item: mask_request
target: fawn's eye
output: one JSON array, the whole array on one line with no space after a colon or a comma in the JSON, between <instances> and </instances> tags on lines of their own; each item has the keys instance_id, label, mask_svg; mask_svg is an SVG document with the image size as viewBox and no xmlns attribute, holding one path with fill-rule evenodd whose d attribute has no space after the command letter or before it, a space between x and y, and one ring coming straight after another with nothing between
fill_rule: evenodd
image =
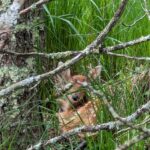
<instances>
[{"instance_id":1,"label":"fawn's eye","mask_svg":"<svg viewBox=\"0 0 150 150\"><path fill-rule=\"evenodd\" d=\"M61 109L60 107L59 112L63 112L64 111L62 107Z\"/></svg>"},{"instance_id":2,"label":"fawn's eye","mask_svg":"<svg viewBox=\"0 0 150 150\"><path fill-rule=\"evenodd\" d=\"M76 101L79 99L79 96L77 95L73 95L72 98L75 102Z\"/></svg>"}]
</instances>

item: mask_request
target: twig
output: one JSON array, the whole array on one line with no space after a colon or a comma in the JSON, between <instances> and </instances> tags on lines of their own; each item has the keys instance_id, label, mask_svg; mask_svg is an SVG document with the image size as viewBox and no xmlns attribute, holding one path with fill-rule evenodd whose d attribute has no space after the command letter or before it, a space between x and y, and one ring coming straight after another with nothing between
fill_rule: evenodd
<instances>
[{"instance_id":1,"label":"twig","mask_svg":"<svg viewBox=\"0 0 150 150\"><path fill-rule=\"evenodd\" d=\"M111 51L123 49L128 47L131 46L138 44L143 42L150 41L150 33L149 35L142 37L139 38L128 42L123 43L113 46L101 49L100 51L105 52L110 52Z\"/></svg>"},{"instance_id":2,"label":"twig","mask_svg":"<svg viewBox=\"0 0 150 150\"><path fill-rule=\"evenodd\" d=\"M22 10L21 10L19 14L22 15L27 13L42 5L46 3L53 1L51 0L39 0L38 2L34 3L30 6Z\"/></svg>"},{"instance_id":3,"label":"twig","mask_svg":"<svg viewBox=\"0 0 150 150\"><path fill-rule=\"evenodd\" d=\"M42 81L40 81L36 83L33 87L29 88L29 92L30 91L37 88L38 86L41 82Z\"/></svg>"},{"instance_id":4,"label":"twig","mask_svg":"<svg viewBox=\"0 0 150 150\"><path fill-rule=\"evenodd\" d=\"M84 140L74 149L77 150L82 150L86 145L88 143Z\"/></svg>"},{"instance_id":5,"label":"twig","mask_svg":"<svg viewBox=\"0 0 150 150\"><path fill-rule=\"evenodd\" d=\"M57 67L57 68L52 71L39 75L30 77L25 79L10 86L6 88L1 90L0 93L0 97L2 97L9 94L15 90L27 87L28 86L39 81L46 79L53 76L61 71L62 71L68 68L72 65L74 64L83 58L89 55L93 52L93 49L100 45L103 41L104 39L111 30L119 20L123 12L128 1L129 0L122 0L120 5L118 9L113 17L107 25L95 40L83 50L80 54L73 58L68 61L62 65Z\"/></svg>"},{"instance_id":6,"label":"twig","mask_svg":"<svg viewBox=\"0 0 150 150\"><path fill-rule=\"evenodd\" d=\"M74 135L78 134L82 132L95 132L103 130L111 131L115 130L119 130L120 126L125 125L122 122L118 121L113 121L105 123L98 125L88 126L84 126L77 128L71 130L65 133L60 135L60 136L55 137L45 141L41 141L27 149L28 150L32 150L40 148L40 147L52 144L54 144L59 141L63 140L63 139L71 136ZM150 101L149 101L140 108L139 108L133 113L129 116L123 119L126 120L127 122L131 122L134 121L142 115L147 112L150 112Z\"/></svg>"},{"instance_id":7,"label":"twig","mask_svg":"<svg viewBox=\"0 0 150 150\"><path fill-rule=\"evenodd\" d=\"M122 24L127 27L132 27L133 26L138 22L143 19L146 15L145 13L144 15L139 18L132 23L133 24L128 25L124 23Z\"/></svg>"},{"instance_id":8,"label":"twig","mask_svg":"<svg viewBox=\"0 0 150 150\"><path fill-rule=\"evenodd\" d=\"M120 134L124 132L126 132L132 129L133 128L129 127L124 129L123 129L119 131L116 133L114 134L116 135ZM147 119L141 123L136 125L134 125L138 127L144 125L149 122L150 122L150 118L148 119Z\"/></svg>"},{"instance_id":9,"label":"twig","mask_svg":"<svg viewBox=\"0 0 150 150\"><path fill-rule=\"evenodd\" d=\"M105 53L112 56L114 56L121 57L134 60L143 61L150 61L150 57L139 57L131 56L123 54L118 54L110 52Z\"/></svg>"},{"instance_id":10,"label":"twig","mask_svg":"<svg viewBox=\"0 0 150 150\"><path fill-rule=\"evenodd\" d=\"M149 137L150 137L150 134L141 134L139 135L134 137L130 140L124 143L124 144L117 147L116 150L126 150L130 147L136 143Z\"/></svg>"},{"instance_id":11,"label":"twig","mask_svg":"<svg viewBox=\"0 0 150 150\"><path fill-rule=\"evenodd\" d=\"M67 51L63 52L51 53L40 53L36 52L26 53L20 53L12 51L0 51L1 54L5 54L12 55L14 56L27 58L32 57L40 57L50 59L57 59L64 58L70 56L75 56L79 54L80 53L82 52L78 51ZM98 54L98 49L97 52Z\"/></svg>"},{"instance_id":12,"label":"twig","mask_svg":"<svg viewBox=\"0 0 150 150\"><path fill-rule=\"evenodd\" d=\"M147 0L143 0L144 2L145 7L144 10L146 13L149 20L150 22L150 10L148 10L148 7Z\"/></svg>"}]
</instances>

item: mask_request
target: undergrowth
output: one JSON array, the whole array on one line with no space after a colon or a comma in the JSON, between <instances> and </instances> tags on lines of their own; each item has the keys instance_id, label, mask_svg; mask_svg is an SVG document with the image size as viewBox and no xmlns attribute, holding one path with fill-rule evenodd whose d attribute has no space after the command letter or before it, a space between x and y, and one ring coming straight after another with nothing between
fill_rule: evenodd
<instances>
[{"instance_id":1,"label":"undergrowth","mask_svg":"<svg viewBox=\"0 0 150 150\"><path fill-rule=\"evenodd\" d=\"M35 44L38 52L47 52L47 53L64 51L69 50L82 50L95 39L98 34L102 31L111 18L118 7L120 0L55 0L47 5L43 5L44 11L44 18L34 26L31 26L33 30L38 28L38 26L44 25L46 32L46 46L42 48L38 41L40 37L37 37L37 43ZM147 78L145 82L139 83L132 89L132 77L139 74L144 70L148 70L150 66L148 62L131 60L111 56L103 54L95 55L91 55L77 63L71 67L72 74L78 74L87 75L89 65L95 66L101 64L103 67L101 76L101 80L92 81L92 84L95 89L102 91L118 113L122 116L127 116L134 112L136 109L149 100L149 92L143 84L147 84ZM134 22L144 15L144 11L142 7L144 5L142 0L134 0L129 1L124 13L120 20L113 30L107 36L103 44L104 47L110 46L135 39L150 33L150 22L146 16L134 24ZM59 107L56 101L55 92L56 92L53 85L53 80L42 81L38 86L38 91L32 96L37 98L37 102L35 105L38 109L37 115L41 115L43 122L38 121L31 125L30 126L29 132L34 132L31 128L38 127L42 127L44 130L39 138L41 140L51 138L60 134L59 125L56 115L59 109ZM102 131L93 137L86 137L87 145L85 149L92 150L113 150L116 146L116 144L121 144L138 134L136 130L129 130L114 132ZM121 53L133 56L150 56L150 42L146 42L125 49L117 51L117 53ZM79 137L74 136L46 148L48 150L74 150L79 145L80 141ZM36 61L36 69L38 74L51 70L62 60L44 60L37 58ZM98 123L105 123L114 120L106 106L102 104L97 115ZM17 138L21 129L21 125L15 129L15 135L6 138L4 143L0 144L0 149L7 144L8 149L12 149L12 144L17 143ZM135 144L131 149L143 150L150 141L146 140ZM149 114L145 114L134 123L138 123L142 120L149 118ZM5 130L10 121L6 119L6 125L1 130ZM30 136L27 144L34 144ZM21 108L30 103L29 101L19 108ZM18 111L14 107L14 111ZM32 108L28 111L33 111ZM66 58L62 61L68 60ZM26 112L25 117L28 112Z\"/></svg>"},{"instance_id":2,"label":"undergrowth","mask_svg":"<svg viewBox=\"0 0 150 150\"><path fill-rule=\"evenodd\" d=\"M120 0L113 1L107 0L75 0L63 1L56 0L44 6L45 14L46 38L47 38L45 52L57 52L69 50L82 50L96 38L96 37L109 21L118 7ZM131 91L131 79L134 75L140 73L136 71L138 70L142 71L149 68L149 62L130 60L123 58L114 57L100 54L99 56L95 55L91 55L77 63L77 64L71 67L72 74L80 74L87 75L89 65L95 66L102 63L103 68L101 77L101 81L94 81L94 87L98 90L103 91L110 102L121 116L126 116L132 113L148 99L142 92L147 92L147 89L143 89L141 85L139 85ZM106 38L103 45L105 47L110 46L135 39L150 33L150 23L148 20L147 15L134 24L135 20L136 20L143 16L145 12L142 8L143 4L142 1L132 0L134 1L129 1L124 13L119 22ZM99 149L103 150L108 149L113 149L116 147L116 143L119 144L123 143L137 134L138 132L134 130L128 130L120 134L121 133L103 131L99 132L95 137L86 138L87 144L87 149L92 150ZM43 114L46 113L48 117L45 122L46 126L46 130L56 129L54 133L58 134L58 123L55 115L58 110L56 100L52 95L56 92L51 88L52 82L51 80L45 84L41 84L39 91L39 94L43 100L47 98L51 106L50 109L44 108ZM121 53L133 56L150 56L150 42L146 42L141 44L117 51L117 53ZM73 137L55 145L53 149L74 149L80 143ZM102 105L97 117L99 123L107 122L113 120L113 119L106 106ZM134 145L132 149L143 149L148 141L143 141ZM41 74L42 72L40 62L41 61L37 61L37 68ZM59 61L51 61L47 66L56 65ZM108 86L112 86L112 92L108 91ZM45 139L50 136L45 132ZM150 116L147 113L142 119ZM139 118L136 123L140 122Z\"/></svg>"}]
</instances>

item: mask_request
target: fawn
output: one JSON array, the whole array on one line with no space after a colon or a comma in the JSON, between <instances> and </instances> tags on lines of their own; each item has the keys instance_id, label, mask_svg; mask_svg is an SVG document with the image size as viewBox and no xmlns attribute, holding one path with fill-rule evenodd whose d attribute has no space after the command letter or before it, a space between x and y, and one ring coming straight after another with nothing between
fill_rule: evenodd
<instances>
[{"instance_id":1,"label":"fawn","mask_svg":"<svg viewBox=\"0 0 150 150\"><path fill-rule=\"evenodd\" d=\"M64 81L71 82L73 86L69 89L68 93L70 93L65 97L67 98L59 98L58 101L60 105L60 110L57 114L59 121L60 128L63 133L68 131L76 127L78 127L82 125L92 125L96 124L96 112L97 108L100 103L99 100L90 100L87 95L85 90L81 88L81 84L79 84L85 82L89 83L90 82L89 78L91 78L96 79L99 75L100 77L101 70L101 66L97 66L89 71L89 77L81 75L75 75L71 76L70 69L66 69L68 70L62 72L58 78L57 82L59 82L59 86L63 87L64 85ZM82 136L81 134L78 136ZM61 63L58 64L61 65Z\"/></svg>"}]
</instances>

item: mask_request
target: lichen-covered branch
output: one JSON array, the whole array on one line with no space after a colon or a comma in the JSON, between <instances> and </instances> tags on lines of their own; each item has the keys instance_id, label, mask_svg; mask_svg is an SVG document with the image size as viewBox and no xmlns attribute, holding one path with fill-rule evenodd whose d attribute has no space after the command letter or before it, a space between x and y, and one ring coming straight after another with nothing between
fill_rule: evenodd
<instances>
[{"instance_id":1,"label":"lichen-covered branch","mask_svg":"<svg viewBox=\"0 0 150 150\"><path fill-rule=\"evenodd\" d=\"M100 51L105 52L110 52L111 51L123 49L128 47L131 46L138 44L143 42L150 41L150 33L149 35L141 37L132 41L127 42L123 43L113 46L105 48L104 48Z\"/></svg>"},{"instance_id":2,"label":"lichen-covered branch","mask_svg":"<svg viewBox=\"0 0 150 150\"><path fill-rule=\"evenodd\" d=\"M6 54L15 56L20 57L28 58L31 57L38 57L50 59L58 59L65 58L71 56L75 56L79 54L81 52L79 51L67 51L63 52L51 53L43 53L35 52L25 53L21 53L9 51L4 51L0 50L0 54ZM98 53L98 49L96 52Z\"/></svg>"},{"instance_id":3,"label":"lichen-covered branch","mask_svg":"<svg viewBox=\"0 0 150 150\"><path fill-rule=\"evenodd\" d=\"M116 46L111 46L103 48L100 48L100 52L107 53L105 54L112 55L120 57L129 58L127 59L144 60L149 61L150 59L149 57L137 57L129 56L120 54L116 54L109 52L111 51L120 50L128 47L133 46L137 44L144 43L142 42L150 41L150 35L146 35L148 36L141 37L131 41L122 43L120 44L114 45ZM65 58L71 56L76 56L83 52L81 51L69 51L53 53L40 53L36 52L26 53L20 53L9 51L4 51L0 50L0 53L3 54L13 55L18 57L22 57L26 58L31 57L40 57L50 59L58 59ZM96 48L97 49L93 49L93 54L99 54L99 50Z\"/></svg>"},{"instance_id":4,"label":"lichen-covered branch","mask_svg":"<svg viewBox=\"0 0 150 150\"><path fill-rule=\"evenodd\" d=\"M0 93L0 97L2 97L9 94L15 90L23 88L29 86L34 83L53 76L61 71L65 70L66 69L88 55L89 55L94 51L92 50L98 47L96 46L98 46L102 43L104 39L111 30L119 20L123 12L128 1L129 0L122 0L120 5L118 9L111 20L110 21L99 35L93 42L89 45L79 54L62 65L53 70L43 74L31 77L30 77L12 85L6 88L1 90Z\"/></svg>"}]
</instances>

